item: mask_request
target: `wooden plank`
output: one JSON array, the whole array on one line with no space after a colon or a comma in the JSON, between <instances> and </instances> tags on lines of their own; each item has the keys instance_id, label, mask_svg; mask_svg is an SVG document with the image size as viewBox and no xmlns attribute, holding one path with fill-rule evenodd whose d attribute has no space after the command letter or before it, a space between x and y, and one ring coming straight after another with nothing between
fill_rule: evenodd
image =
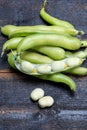
<instances>
[{"instance_id":1,"label":"wooden plank","mask_svg":"<svg viewBox=\"0 0 87 130\"><path fill-rule=\"evenodd\" d=\"M0 123L2 122L2 123L4 127L5 129L6 127L6 130L13 129L11 130L19 129L19 130L27 128L30 129L37 129L38 127L38 130L42 130L46 129L48 130L52 129L52 130L56 129L63 130L61 129L67 130L65 129L69 130L67 129L73 130L77 130L77 126L79 130L85 130L85 129L87 126L87 111L81 111L75 110L77 111L63 110L57 111L57 113L51 109L50 110L50 111L48 110L43 110L43 113L42 110L36 110L31 107L29 110L29 108L25 109L27 108L22 109L17 108L13 109L3 108L0 113L0 117L2 117L2 121L1 120ZM51 110L51 116L50 114L49 116L50 112Z\"/></svg>"},{"instance_id":2,"label":"wooden plank","mask_svg":"<svg viewBox=\"0 0 87 130\"><path fill-rule=\"evenodd\" d=\"M6 55L6 53L3 58L0 58L0 130L16 130L14 129L23 130L77 130L86 130L87 128L87 76L81 77L71 76L75 81L77 85L77 89L75 93L71 92L66 85L59 83L55 83L48 81L44 81L31 76L28 76L10 68L7 62ZM0 26L8 24L21 25L30 25L43 24L48 25L40 18L39 13L43 0L37 0L39 1L33 0L17 0L0 0ZM48 0L47 11L52 15L58 18L62 19L67 20L74 24L76 28L85 31L87 34L87 1L85 0L77 0L73 1L69 0L52 0ZM36 102L32 102L29 96L31 92L35 87L39 87L45 90L45 95L50 95L54 98L55 102L53 106L51 108L41 109L38 107L38 103ZM8 38L0 34L0 52L1 54L1 49L3 44ZM85 61L84 66L86 66L87 65L87 61Z\"/></svg>"},{"instance_id":3,"label":"wooden plank","mask_svg":"<svg viewBox=\"0 0 87 130\"><path fill-rule=\"evenodd\" d=\"M71 77L76 81L77 87L77 89L75 93L73 93L67 88L69 87L63 84L50 82L51 81L44 81L31 76L28 76L21 73L13 72L11 73L12 70L2 70L4 71L0 72L0 83L1 81L0 88L0 92L3 94L0 97L0 103L4 105L11 105L9 104L19 105L24 102L24 104L32 103L31 102L30 98L29 100L29 95L32 90L37 87L39 87L43 88L46 92L46 94L51 95L55 98L55 107L59 106L57 107L60 109L79 109L87 109L87 99L86 95L87 91L87 86L85 85L87 77L87 76L83 77ZM5 100L7 96L8 98L9 99ZM9 90L10 88L10 92ZM14 93L15 91L15 95ZM65 99L66 97L66 101Z\"/></svg>"}]
</instances>

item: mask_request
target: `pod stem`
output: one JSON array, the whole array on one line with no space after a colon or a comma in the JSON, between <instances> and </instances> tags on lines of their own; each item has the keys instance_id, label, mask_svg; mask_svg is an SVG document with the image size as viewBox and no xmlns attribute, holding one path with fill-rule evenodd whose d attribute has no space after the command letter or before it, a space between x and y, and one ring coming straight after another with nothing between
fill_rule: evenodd
<instances>
[{"instance_id":1,"label":"pod stem","mask_svg":"<svg viewBox=\"0 0 87 130\"><path fill-rule=\"evenodd\" d=\"M84 35L86 33L83 31L78 31L78 35Z\"/></svg>"},{"instance_id":2,"label":"pod stem","mask_svg":"<svg viewBox=\"0 0 87 130\"><path fill-rule=\"evenodd\" d=\"M1 59L2 58L7 48L5 45L4 45L2 49L1 55Z\"/></svg>"},{"instance_id":3,"label":"pod stem","mask_svg":"<svg viewBox=\"0 0 87 130\"><path fill-rule=\"evenodd\" d=\"M2 51L1 54L1 59L3 56L5 51Z\"/></svg>"},{"instance_id":4,"label":"pod stem","mask_svg":"<svg viewBox=\"0 0 87 130\"><path fill-rule=\"evenodd\" d=\"M42 7L43 8L45 8L47 3L47 0L44 0Z\"/></svg>"},{"instance_id":5,"label":"pod stem","mask_svg":"<svg viewBox=\"0 0 87 130\"><path fill-rule=\"evenodd\" d=\"M82 41L81 47L87 47L87 40L82 40L81 43Z\"/></svg>"}]
</instances>

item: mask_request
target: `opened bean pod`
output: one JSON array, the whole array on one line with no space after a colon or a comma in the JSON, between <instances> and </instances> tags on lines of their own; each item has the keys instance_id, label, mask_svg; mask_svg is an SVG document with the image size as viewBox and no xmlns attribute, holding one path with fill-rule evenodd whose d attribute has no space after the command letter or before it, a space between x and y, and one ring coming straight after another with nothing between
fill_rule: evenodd
<instances>
[{"instance_id":1,"label":"opened bean pod","mask_svg":"<svg viewBox=\"0 0 87 130\"><path fill-rule=\"evenodd\" d=\"M82 64L84 60L84 59L76 57L73 57L67 58L63 60L57 61L53 61L52 63L46 64L34 64L28 61L20 59L18 56L15 61L15 65L18 69L19 70L24 73L30 75L39 75L46 74L50 74L58 72L61 72L68 69L73 68Z\"/></svg>"},{"instance_id":2,"label":"opened bean pod","mask_svg":"<svg viewBox=\"0 0 87 130\"><path fill-rule=\"evenodd\" d=\"M38 64L51 63L54 61L50 58L44 55L42 55L38 53L31 51L25 51L21 53L21 59L28 61L32 63ZM11 66L14 68L16 68L16 67L13 61L14 61L17 54L17 51L15 50L13 51L11 51L8 55L8 59L7 57L8 61L8 62L10 65Z\"/></svg>"},{"instance_id":3,"label":"opened bean pod","mask_svg":"<svg viewBox=\"0 0 87 130\"><path fill-rule=\"evenodd\" d=\"M53 81L53 82L64 83L64 84L68 85L69 88L74 91L76 90L76 85L74 81L69 77L64 74L58 73L54 74L48 75L32 75L34 76L41 79ZM11 67L15 69L17 69L15 65L15 55L12 54L12 51L8 56L8 62ZM14 52L14 54L15 54L15 53Z\"/></svg>"}]
</instances>

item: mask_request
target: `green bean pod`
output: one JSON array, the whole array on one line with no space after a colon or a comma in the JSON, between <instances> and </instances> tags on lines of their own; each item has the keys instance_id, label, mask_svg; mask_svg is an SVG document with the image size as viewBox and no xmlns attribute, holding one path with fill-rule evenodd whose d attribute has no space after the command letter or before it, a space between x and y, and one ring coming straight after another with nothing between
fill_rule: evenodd
<instances>
[{"instance_id":1,"label":"green bean pod","mask_svg":"<svg viewBox=\"0 0 87 130\"><path fill-rule=\"evenodd\" d=\"M45 58L44 60L41 58L40 57L37 52L37 54L34 53L36 52L23 52L21 55L21 59L32 62L33 63L38 63L36 64L43 63L48 63L46 62L51 63L52 62L49 58L47 59ZM83 67L76 67L74 68L73 68L63 71L63 73L68 74L76 75L80 76L84 76L87 75L87 68ZM15 60L15 56L16 58L17 51L13 51L8 54L8 58L7 59L9 64L12 68L17 69L15 65L15 61L14 63Z\"/></svg>"},{"instance_id":2,"label":"green bean pod","mask_svg":"<svg viewBox=\"0 0 87 130\"><path fill-rule=\"evenodd\" d=\"M13 38L6 41L3 45L1 56L3 56L4 52L7 50L16 49L18 44L23 38L21 37L17 37L19 38Z\"/></svg>"},{"instance_id":3,"label":"green bean pod","mask_svg":"<svg viewBox=\"0 0 87 130\"><path fill-rule=\"evenodd\" d=\"M70 89L74 91L76 90L76 85L74 81L70 78L67 76L63 74L59 73L58 74L56 73L57 74L47 75L41 75L39 76L38 74L37 78L44 79L44 80L48 80L60 83L63 83L69 86ZM12 68L17 69L15 65L15 57L11 52L9 56L8 54L8 62L9 64Z\"/></svg>"},{"instance_id":4,"label":"green bean pod","mask_svg":"<svg viewBox=\"0 0 87 130\"><path fill-rule=\"evenodd\" d=\"M52 59L46 56L36 52L32 51L25 51L23 52L22 52L20 57L21 57L22 60L24 60L28 61L32 63L39 64L51 63L54 61ZM12 51L8 54L9 60L12 59L13 56L13 60L15 56L16 58L17 53L16 49L15 51Z\"/></svg>"},{"instance_id":5,"label":"green bean pod","mask_svg":"<svg viewBox=\"0 0 87 130\"><path fill-rule=\"evenodd\" d=\"M41 53L46 55L50 57L55 60L59 60L70 57L76 57L74 56L81 58L86 58L87 56L87 49L86 49L83 51L78 51L74 52L66 51L62 48L58 47L44 46L40 46L33 49L34 50Z\"/></svg>"},{"instance_id":6,"label":"green bean pod","mask_svg":"<svg viewBox=\"0 0 87 130\"><path fill-rule=\"evenodd\" d=\"M50 15L45 11L45 7L47 2L47 0L44 0L44 3L42 9L40 10L40 14L41 18L42 18L47 22L50 24L60 26L62 26L66 28L74 29L74 26L70 23L66 21L61 20Z\"/></svg>"},{"instance_id":7,"label":"green bean pod","mask_svg":"<svg viewBox=\"0 0 87 130\"><path fill-rule=\"evenodd\" d=\"M76 85L74 81L75 80L73 80L69 77L64 74L60 73L55 73L57 74L45 75L35 76L37 77L44 80L47 80L60 83L64 83L64 84L68 85L71 90L74 91L76 90Z\"/></svg>"},{"instance_id":8,"label":"green bean pod","mask_svg":"<svg viewBox=\"0 0 87 130\"><path fill-rule=\"evenodd\" d=\"M82 64L84 60L84 59L76 57L65 58L65 59L58 61L54 61L48 64L47 63L45 64L35 64L25 60L20 59L20 57L16 57L15 64L18 70L26 74L31 75L37 75L50 74L65 71L63 70L67 70L73 68Z\"/></svg>"},{"instance_id":9,"label":"green bean pod","mask_svg":"<svg viewBox=\"0 0 87 130\"><path fill-rule=\"evenodd\" d=\"M45 46L43 45L51 46L55 46L64 48L70 50L78 50L81 46L81 41L78 39L74 37L61 35L51 34L53 35L49 34L45 35L46 34L38 34L40 35L36 34L34 35L28 36L24 38L22 39L24 40L21 40L17 47L17 51L19 56L21 52L27 50L32 49L30 48L34 48L38 46Z\"/></svg>"},{"instance_id":10,"label":"green bean pod","mask_svg":"<svg viewBox=\"0 0 87 130\"><path fill-rule=\"evenodd\" d=\"M1 29L1 33L8 36L9 34L16 30L16 26L12 25L4 25L6 26L2 26Z\"/></svg>"},{"instance_id":11,"label":"green bean pod","mask_svg":"<svg viewBox=\"0 0 87 130\"><path fill-rule=\"evenodd\" d=\"M68 69L70 70L66 70L62 73L75 75L81 76L83 76L87 75L87 68L83 67L75 67L77 68Z\"/></svg>"},{"instance_id":12,"label":"green bean pod","mask_svg":"<svg viewBox=\"0 0 87 130\"><path fill-rule=\"evenodd\" d=\"M87 56L87 48L83 51L77 51L75 52L65 51L65 57L66 57L69 58L67 57L72 57L76 56L80 58L86 58Z\"/></svg>"},{"instance_id":13,"label":"green bean pod","mask_svg":"<svg viewBox=\"0 0 87 130\"><path fill-rule=\"evenodd\" d=\"M44 25L40 25L30 26L20 26L10 25L6 25L1 27L1 31L3 34L8 36L15 31L22 29L27 29L28 27L29 30L33 27L37 29L42 26Z\"/></svg>"},{"instance_id":14,"label":"green bean pod","mask_svg":"<svg viewBox=\"0 0 87 130\"><path fill-rule=\"evenodd\" d=\"M60 60L65 58L65 50L64 49L59 47L45 46L41 46L33 48L34 50L41 53L46 55L51 58L55 60Z\"/></svg>"},{"instance_id":15,"label":"green bean pod","mask_svg":"<svg viewBox=\"0 0 87 130\"><path fill-rule=\"evenodd\" d=\"M63 34L75 36L83 32L79 31L78 31L74 29L68 29L63 27L53 26L43 26L45 25L38 27L35 26L31 27L26 27L28 28L24 27L26 28L22 27L18 27L21 28L9 34L9 38L16 37L20 37L21 36L22 37L34 34L59 34L63 35L61 34L65 35Z\"/></svg>"},{"instance_id":16,"label":"green bean pod","mask_svg":"<svg viewBox=\"0 0 87 130\"><path fill-rule=\"evenodd\" d=\"M62 34L66 34L70 35L75 36L79 34L84 34L84 32L74 29L65 28L61 26L48 26L42 25L28 26L17 26L11 25L7 25L2 27L1 28L1 32L5 35L9 36L10 38L14 37L25 36L37 33L37 34L40 33L51 33Z\"/></svg>"},{"instance_id":17,"label":"green bean pod","mask_svg":"<svg viewBox=\"0 0 87 130\"><path fill-rule=\"evenodd\" d=\"M83 76L87 75L87 68L83 67L74 67L76 68L72 68L64 71L62 73L66 74L70 74L74 75ZM9 64L12 68L17 69L15 65L15 59L17 52L15 51L13 51L9 53L7 59ZM30 61L29 55L27 58L26 56L26 52L24 52L21 56L22 59L28 61ZM35 63L37 60L37 63L39 63L38 59L39 60L38 58L40 57L36 57L36 60L33 59L35 59L32 55L32 58L33 62L31 63ZM43 63L43 60L41 59L40 60L42 61L39 61ZM47 62L47 61L48 60L44 61ZM24 54L24 58L23 56ZM26 57L26 58L25 59L25 57Z\"/></svg>"},{"instance_id":18,"label":"green bean pod","mask_svg":"<svg viewBox=\"0 0 87 130\"><path fill-rule=\"evenodd\" d=\"M53 48L55 48L55 49L53 49L51 54L51 49L52 47L50 47L50 50L46 49L45 45L44 47L36 47L36 49L37 51L42 53L43 50L43 54L45 54L46 53L46 55L50 56L51 57L54 59L56 59L56 57L58 58L58 55L59 55L59 59L60 59L60 57L64 56L64 52L63 49L61 49L59 50L59 49L57 50L54 46ZM23 37L16 37L16 38L12 38L6 41L5 43L3 44L3 47L2 47L2 53L1 53L1 56L3 56L4 52L7 50L17 49L17 47L20 42L23 39ZM83 41L81 41L82 42L81 47L83 47ZM55 58L55 57L54 53L55 54L55 52L57 53ZM67 57L69 52L67 52L67 54L66 53ZM44 49L41 49L41 48L44 48ZM48 49L49 47L47 47ZM84 44L86 45L85 43ZM39 48L37 49L37 48ZM56 51L54 52L54 51ZM58 52L58 51L60 51ZM31 37L31 36L30 36ZM63 37L64 38L64 37ZM87 42L87 41L86 42ZM46 43L45 43L46 44ZM60 45L61 46L61 45ZM35 48L34 48L35 49ZM59 54L58 54L59 53ZM53 56L52 55L53 55ZM54 58L53 58L54 57Z\"/></svg>"},{"instance_id":19,"label":"green bean pod","mask_svg":"<svg viewBox=\"0 0 87 130\"><path fill-rule=\"evenodd\" d=\"M9 35L9 38L18 37L22 37L32 35L34 34L64 34L64 32L62 33L62 29L60 32L60 30L56 31L52 30L47 30L46 28L46 30L32 29L28 30L30 29L22 29L15 31ZM67 32L67 34L68 34L68 33Z\"/></svg>"},{"instance_id":20,"label":"green bean pod","mask_svg":"<svg viewBox=\"0 0 87 130\"><path fill-rule=\"evenodd\" d=\"M36 52L32 51L24 51L21 55L21 59L23 59L32 63L39 64L52 63L53 61L54 60L46 56Z\"/></svg>"},{"instance_id":21,"label":"green bean pod","mask_svg":"<svg viewBox=\"0 0 87 130\"><path fill-rule=\"evenodd\" d=\"M15 61L14 63L17 52L16 51L12 51L14 52L10 52L7 56L7 59L8 63L12 68L17 69L15 65Z\"/></svg>"}]
</instances>

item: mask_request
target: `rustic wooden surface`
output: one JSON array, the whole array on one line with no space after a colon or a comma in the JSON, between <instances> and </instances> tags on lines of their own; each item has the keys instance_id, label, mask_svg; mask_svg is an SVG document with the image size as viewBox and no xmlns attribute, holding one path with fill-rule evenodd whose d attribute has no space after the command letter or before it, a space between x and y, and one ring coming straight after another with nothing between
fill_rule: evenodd
<instances>
[{"instance_id":1,"label":"rustic wooden surface","mask_svg":"<svg viewBox=\"0 0 87 130\"><path fill-rule=\"evenodd\" d=\"M10 68L6 60L6 55L1 59L0 57L0 130L87 130L87 76L81 77L72 76L72 78L76 81L77 87L77 89L75 93L71 92L66 85L62 84L45 81L29 76L27 76ZM26 25L47 24L39 17L39 13L43 0L0 0L0 26L8 24L21 25ZM69 21L73 24L74 24L76 28L85 31L87 35L87 0L73 0L75 1L69 0L48 0L47 11L52 15L61 19L64 19ZM37 87L40 87L44 89L46 94L46 95L50 95L54 98L55 102L53 106L51 108L41 109L38 107L38 103L36 102L32 102L29 97L30 94L32 90ZM1 34L0 35L0 54L3 43L7 40L7 37L6 37ZM87 61L85 61L84 66L87 66Z\"/></svg>"}]
</instances>

